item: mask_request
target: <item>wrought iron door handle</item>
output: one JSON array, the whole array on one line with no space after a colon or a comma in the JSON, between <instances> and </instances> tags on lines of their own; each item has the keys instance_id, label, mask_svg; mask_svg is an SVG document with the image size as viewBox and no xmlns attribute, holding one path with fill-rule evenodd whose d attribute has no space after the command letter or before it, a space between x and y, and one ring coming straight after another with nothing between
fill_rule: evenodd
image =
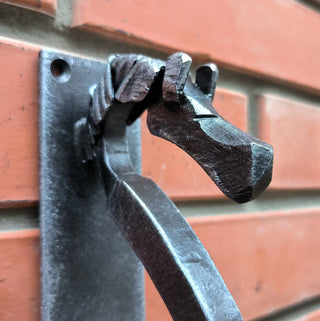
<instances>
[{"instance_id":1,"label":"wrought iron door handle","mask_svg":"<svg viewBox=\"0 0 320 321\"><path fill-rule=\"evenodd\" d=\"M177 208L155 183L135 172L130 159L126 134L126 127L148 109L148 125L151 132L176 144L190 154L203 168L225 194L236 201L243 202L253 199L267 187L271 179L273 154L271 146L239 130L223 119L211 105L217 78L217 68L212 64L202 66L197 70L196 84L192 83L189 71L192 58L182 53L177 53L168 58L167 63L142 56L130 55L113 56L109 60L105 74L94 91L88 117L80 120L75 124L76 143L83 162L94 162L103 181L107 197L107 207L111 214L145 267L167 306L175 321L206 321L242 320L239 310L212 260L203 246Z\"/></svg>"}]
</instances>

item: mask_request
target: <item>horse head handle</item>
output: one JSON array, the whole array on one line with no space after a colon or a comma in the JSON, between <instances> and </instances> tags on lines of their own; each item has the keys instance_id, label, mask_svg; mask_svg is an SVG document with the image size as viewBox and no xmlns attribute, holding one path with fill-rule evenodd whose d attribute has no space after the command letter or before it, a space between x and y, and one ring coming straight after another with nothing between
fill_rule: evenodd
<instances>
[{"instance_id":1,"label":"horse head handle","mask_svg":"<svg viewBox=\"0 0 320 321\"><path fill-rule=\"evenodd\" d=\"M183 53L176 53L168 58L164 71L160 72L146 99L145 105L149 108L147 121L149 130L152 134L163 138L177 145L191 156L204 170L226 196L239 203L247 202L255 198L265 190L269 184L272 176L273 154L272 146L240 130L221 117L212 105L218 74L218 68L213 64L203 65L197 69L195 85L191 80L190 72L191 58Z\"/></svg>"}]
</instances>

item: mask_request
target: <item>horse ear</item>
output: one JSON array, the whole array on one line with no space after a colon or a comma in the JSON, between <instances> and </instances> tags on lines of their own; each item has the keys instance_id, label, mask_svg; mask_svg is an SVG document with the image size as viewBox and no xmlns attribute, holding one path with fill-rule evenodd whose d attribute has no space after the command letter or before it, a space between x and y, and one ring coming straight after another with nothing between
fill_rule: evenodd
<instances>
[{"instance_id":1,"label":"horse ear","mask_svg":"<svg viewBox=\"0 0 320 321\"><path fill-rule=\"evenodd\" d=\"M162 88L164 101L170 103L179 103L179 95L182 95L183 93L184 86L189 75L189 71L191 66L192 61L191 57L184 53L176 53L172 55L168 58L165 70Z\"/></svg>"},{"instance_id":2,"label":"horse ear","mask_svg":"<svg viewBox=\"0 0 320 321\"><path fill-rule=\"evenodd\" d=\"M215 64L211 63L207 64L205 64L199 67L196 72L196 83L203 93L207 95L211 100L212 101L214 97L215 92L216 84L218 80L218 68Z\"/></svg>"}]
</instances>

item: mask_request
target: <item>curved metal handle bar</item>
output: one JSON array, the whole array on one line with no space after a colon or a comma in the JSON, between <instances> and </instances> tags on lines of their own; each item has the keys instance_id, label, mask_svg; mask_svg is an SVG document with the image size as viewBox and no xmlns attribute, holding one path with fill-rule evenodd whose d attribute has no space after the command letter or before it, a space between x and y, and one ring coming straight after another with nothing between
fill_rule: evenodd
<instances>
[{"instance_id":1,"label":"curved metal handle bar","mask_svg":"<svg viewBox=\"0 0 320 321\"><path fill-rule=\"evenodd\" d=\"M202 244L178 210L163 192L150 180L135 174L126 174L117 183L112 197L118 201L110 201L110 211L135 252L142 262L168 308L174 320L179 321L213 321L242 320L239 310L216 267Z\"/></svg>"},{"instance_id":2,"label":"curved metal handle bar","mask_svg":"<svg viewBox=\"0 0 320 321\"><path fill-rule=\"evenodd\" d=\"M179 211L172 202L154 182L137 174L131 164L125 133L127 115L125 110L127 106L113 105L115 114L106 121L102 145L96 149L97 155L99 172L103 180L108 197L107 204L109 211L145 267L168 308L175 321L240 321L242 318L238 308L212 260L200 241ZM115 130L111 123L117 118L117 129ZM117 141L114 145L115 134Z\"/></svg>"},{"instance_id":3,"label":"curved metal handle bar","mask_svg":"<svg viewBox=\"0 0 320 321\"><path fill-rule=\"evenodd\" d=\"M238 321L242 320L239 310L218 271L204 247L173 203L154 182L138 175L134 170L130 160L126 136L126 125L132 122L148 107L148 125L151 133L164 138L178 145L194 158L227 196L239 202L247 201L257 196L270 183L272 168L272 147L237 129L221 117L211 105L217 78L217 70L213 64L205 65L199 68L197 72L196 85L191 82L189 73L191 59L188 55L178 53L169 57L167 63L141 56L131 55L111 57L104 77L95 90L88 119L83 119L76 124L76 137L82 145L83 161L94 160L104 184L108 200L107 205L114 218L145 267L167 306L175 321Z\"/></svg>"}]
</instances>

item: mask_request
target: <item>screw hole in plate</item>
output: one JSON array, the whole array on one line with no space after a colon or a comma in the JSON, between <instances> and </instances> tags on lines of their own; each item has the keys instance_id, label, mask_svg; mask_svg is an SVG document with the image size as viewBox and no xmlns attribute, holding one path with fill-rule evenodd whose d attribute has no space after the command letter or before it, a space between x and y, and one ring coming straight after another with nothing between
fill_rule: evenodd
<instances>
[{"instance_id":1,"label":"screw hole in plate","mask_svg":"<svg viewBox=\"0 0 320 321\"><path fill-rule=\"evenodd\" d=\"M64 60L60 59L56 59L51 63L51 67L50 67L52 75L55 77L58 82L62 83L66 83L71 77L71 70L69 64Z\"/></svg>"}]
</instances>

